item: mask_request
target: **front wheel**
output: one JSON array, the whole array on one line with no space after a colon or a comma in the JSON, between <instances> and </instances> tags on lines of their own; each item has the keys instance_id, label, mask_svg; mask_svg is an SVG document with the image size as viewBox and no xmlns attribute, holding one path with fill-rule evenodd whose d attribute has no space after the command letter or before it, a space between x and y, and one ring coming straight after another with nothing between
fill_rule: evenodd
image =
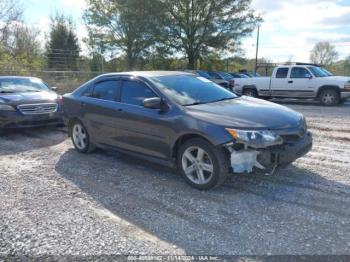
<instances>
[{"instance_id":1,"label":"front wheel","mask_svg":"<svg viewBox=\"0 0 350 262\"><path fill-rule=\"evenodd\" d=\"M202 190L208 190L223 183L226 179L229 170L228 157L223 150L216 148L205 140L204 139L196 138L197 139L192 139L186 142L180 147L177 158L178 162L178 167L188 184L195 188Z\"/></svg>"},{"instance_id":2,"label":"front wheel","mask_svg":"<svg viewBox=\"0 0 350 262\"><path fill-rule=\"evenodd\" d=\"M258 94L256 90L251 88L248 88L243 90L243 95L257 98L258 96Z\"/></svg>"},{"instance_id":3,"label":"front wheel","mask_svg":"<svg viewBox=\"0 0 350 262\"><path fill-rule=\"evenodd\" d=\"M320 102L325 106L334 106L340 103L340 96L338 92L336 90L332 89L324 89L326 90L322 90L319 96Z\"/></svg>"},{"instance_id":4,"label":"front wheel","mask_svg":"<svg viewBox=\"0 0 350 262\"><path fill-rule=\"evenodd\" d=\"M73 144L77 151L81 153L89 153L94 151L95 150L95 146L91 143L90 137L87 130L84 126L80 121L76 121L72 124L70 132L72 139Z\"/></svg>"}]
</instances>

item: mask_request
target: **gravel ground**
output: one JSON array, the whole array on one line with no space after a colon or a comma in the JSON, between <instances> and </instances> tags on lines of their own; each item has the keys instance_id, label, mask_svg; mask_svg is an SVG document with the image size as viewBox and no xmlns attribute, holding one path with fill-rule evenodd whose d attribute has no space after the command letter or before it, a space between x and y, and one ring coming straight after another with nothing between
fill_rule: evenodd
<instances>
[{"instance_id":1,"label":"gravel ground","mask_svg":"<svg viewBox=\"0 0 350 262\"><path fill-rule=\"evenodd\" d=\"M52 128L15 131L0 136L0 255L24 255L29 256L52 255L168 254L263 255L350 254L350 103L334 108L327 108L312 104L283 102L288 106L305 114L310 128L314 135L314 148L310 153L273 177L250 175L233 175L223 186L207 192L201 192L191 188L172 170L113 152L99 151L90 155L81 155L74 150L63 129Z\"/></svg>"}]
</instances>

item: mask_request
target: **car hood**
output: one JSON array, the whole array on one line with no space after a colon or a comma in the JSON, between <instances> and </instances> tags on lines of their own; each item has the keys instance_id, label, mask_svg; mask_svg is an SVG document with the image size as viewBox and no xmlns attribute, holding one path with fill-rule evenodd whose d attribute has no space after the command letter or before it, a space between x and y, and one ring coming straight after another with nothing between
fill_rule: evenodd
<instances>
[{"instance_id":1,"label":"car hood","mask_svg":"<svg viewBox=\"0 0 350 262\"><path fill-rule=\"evenodd\" d=\"M321 79L325 79L331 81L343 83L350 83L350 77L342 76L330 76L326 77L319 78Z\"/></svg>"},{"instance_id":2,"label":"car hood","mask_svg":"<svg viewBox=\"0 0 350 262\"><path fill-rule=\"evenodd\" d=\"M186 107L187 113L196 118L203 121L222 126L227 127L243 129L268 129L273 130L294 128L299 126L303 120L303 116L300 114L286 107L262 100L243 96L239 98L213 103L190 106Z\"/></svg>"},{"instance_id":3,"label":"car hood","mask_svg":"<svg viewBox=\"0 0 350 262\"><path fill-rule=\"evenodd\" d=\"M34 103L38 103L53 102L57 100L58 96L56 93L48 91L45 91L41 92L30 92L16 93L12 93L0 94L0 103L10 104L11 105L27 104Z\"/></svg>"}]
</instances>

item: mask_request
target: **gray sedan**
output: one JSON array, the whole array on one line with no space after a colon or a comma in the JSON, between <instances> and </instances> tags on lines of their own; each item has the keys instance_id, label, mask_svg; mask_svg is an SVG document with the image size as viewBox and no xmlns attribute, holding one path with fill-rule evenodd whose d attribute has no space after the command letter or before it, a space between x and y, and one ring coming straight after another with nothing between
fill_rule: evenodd
<instances>
[{"instance_id":1,"label":"gray sedan","mask_svg":"<svg viewBox=\"0 0 350 262\"><path fill-rule=\"evenodd\" d=\"M74 146L79 152L88 153L97 148L114 149L152 161L170 166L177 167L191 186L204 190L222 184L230 173L246 173L259 172L271 174L279 167L289 164L309 151L312 145L312 136L307 130L305 119L302 115L285 107L259 99L244 97L239 97L207 79L190 73L154 71L146 72L113 73L99 76L84 84L73 92L62 97L65 117Z\"/></svg>"}]
</instances>

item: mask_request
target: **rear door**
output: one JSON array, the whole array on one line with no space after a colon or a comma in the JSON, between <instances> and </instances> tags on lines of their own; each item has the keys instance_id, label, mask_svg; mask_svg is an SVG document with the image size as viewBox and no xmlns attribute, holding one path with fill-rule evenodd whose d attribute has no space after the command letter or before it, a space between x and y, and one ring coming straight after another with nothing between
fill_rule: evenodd
<instances>
[{"instance_id":1,"label":"rear door","mask_svg":"<svg viewBox=\"0 0 350 262\"><path fill-rule=\"evenodd\" d=\"M307 69L303 67L293 67L291 70L289 79L288 80L288 96L291 97L304 97L302 98L310 97L314 97L314 92L315 88L314 85L314 81L312 81L312 76L311 72Z\"/></svg>"},{"instance_id":2,"label":"rear door","mask_svg":"<svg viewBox=\"0 0 350 262\"><path fill-rule=\"evenodd\" d=\"M281 97L286 96L287 92L288 80L289 67L280 67L276 69L276 73L274 75L271 79L270 89L271 95L272 96L277 97ZM260 90L263 91L268 91L266 90Z\"/></svg>"},{"instance_id":3,"label":"rear door","mask_svg":"<svg viewBox=\"0 0 350 262\"><path fill-rule=\"evenodd\" d=\"M158 96L151 88L151 87L142 81L130 78L126 78L122 80L121 100L120 98L122 112L118 124L118 147L127 150L151 156L165 159L169 158L169 139L168 135L171 130L168 126L168 112L161 112L157 109L151 109L143 107L143 100L147 98L158 97Z\"/></svg>"},{"instance_id":4,"label":"rear door","mask_svg":"<svg viewBox=\"0 0 350 262\"><path fill-rule=\"evenodd\" d=\"M99 81L94 84L88 94L85 95L82 99L82 104L84 115L84 121L88 126L89 131L90 131L95 139L98 143L110 146L116 146L116 130L118 127L118 119L121 113L119 104L121 87L121 80L117 78L107 78Z\"/></svg>"}]
</instances>

